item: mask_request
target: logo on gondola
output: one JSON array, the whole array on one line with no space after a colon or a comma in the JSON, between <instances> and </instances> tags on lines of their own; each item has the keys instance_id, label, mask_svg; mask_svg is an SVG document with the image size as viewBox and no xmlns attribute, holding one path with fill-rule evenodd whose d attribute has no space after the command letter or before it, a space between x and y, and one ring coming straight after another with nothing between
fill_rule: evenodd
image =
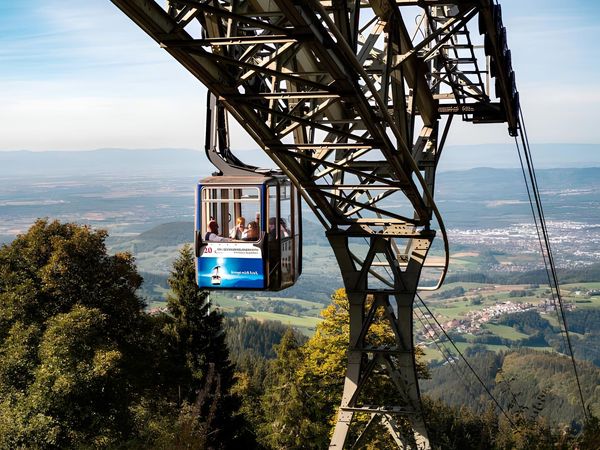
<instances>
[{"instance_id":1,"label":"logo on gondola","mask_svg":"<svg viewBox=\"0 0 600 450\"><path fill-rule=\"evenodd\" d=\"M221 277L220 272L221 266L216 265L212 270L211 281L212 286L213 285L221 285Z\"/></svg>"}]
</instances>

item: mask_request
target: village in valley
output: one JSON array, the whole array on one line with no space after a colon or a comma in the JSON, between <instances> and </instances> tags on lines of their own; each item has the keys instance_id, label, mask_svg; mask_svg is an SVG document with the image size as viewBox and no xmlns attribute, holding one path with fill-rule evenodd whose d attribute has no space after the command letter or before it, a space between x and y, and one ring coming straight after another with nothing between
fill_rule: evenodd
<instances>
[{"instance_id":1,"label":"village in valley","mask_svg":"<svg viewBox=\"0 0 600 450\"><path fill-rule=\"evenodd\" d=\"M426 302L434 313L444 330L456 337L463 335L466 340L491 333L491 329L511 315L532 311L549 320L554 321L556 299L547 288L536 285L476 285L474 282L470 288L464 290L462 286L449 287L447 296L443 293L430 295ZM580 307L590 308L600 300L600 290L595 288L579 288L575 286L568 286L561 290L564 302L563 306L566 311L572 311ZM417 331L417 340L426 346L440 337L440 330L429 313L422 310L418 313L415 325Z\"/></svg>"},{"instance_id":2,"label":"village in valley","mask_svg":"<svg viewBox=\"0 0 600 450\"><path fill-rule=\"evenodd\" d=\"M481 329L484 324L499 318L504 315L512 314L532 310L536 310L542 314L550 313L554 311L553 300L548 300L535 304L528 302L519 303L508 300L479 310L473 310L466 312L465 317L455 318L442 323L441 324L446 331L452 331L458 334L477 334ZM432 338L436 337L437 333L431 326L426 325L421 335L425 338ZM572 310L575 305L567 304L566 309Z\"/></svg>"}]
</instances>

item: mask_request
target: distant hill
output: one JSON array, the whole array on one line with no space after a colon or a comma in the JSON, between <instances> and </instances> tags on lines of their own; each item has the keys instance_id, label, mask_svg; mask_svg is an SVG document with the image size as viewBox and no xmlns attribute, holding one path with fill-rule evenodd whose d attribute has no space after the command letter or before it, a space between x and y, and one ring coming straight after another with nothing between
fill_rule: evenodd
<instances>
[{"instance_id":1,"label":"distant hill","mask_svg":"<svg viewBox=\"0 0 600 450\"><path fill-rule=\"evenodd\" d=\"M193 240L194 226L193 222L174 222L162 224L142 233L138 237L139 240L146 243L158 243L161 245L179 245Z\"/></svg>"},{"instance_id":2,"label":"distant hill","mask_svg":"<svg viewBox=\"0 0 600 450\"><path fill-rule=\"evenodd\" d=\"M523 175L521 169L504 169L481 167L481 168L440 173L436 181L436 197L437 201L452 200L468 200L489 201L501 199L514 198L526 199L527 195L524 185ZM600 193L600 165L597 167L540 169L536 171L537 180L542 194L560 191L573 191L583 189L594 195Z\"/></svg>"},{"instance_id":3,"label":"distant hill","mask_svg":"<svg viewBox=\"0 0 600 450\"><path fill-rule=\"evenodd\" d=\"M152 251L160 247L174 246L178 246L194 241L194 226L193 222L172 222L159 225L136 236L132 237L109 237L107 243L113 251L128 251L134 253Z\"/></svg>"},{"instance_id":4,"label":"distant hill","mask_svg":"<svg viewBox=\"0 0 600 450\"><path fill-rule=\"evenodd\" d=\"M206 158L203 150L172 148L158 149L101 149L90 151L46 151L34 152L25 150L13 151L0 151L0 177L23 176L61 176L72 175L82 176L95 174L116 175L179 175L186 176L193 175L200 177L209 175L214 169ZM476 167L511 168L520 167L514 144L487 144L485 145L473 145L449 146L444 149L438 169L442 172L471 169ZM600 144L534 144L532 148L536 169L559 168L578 168L600 166ZM250 149L233 151L242 161L262 167L274 167L273 163L258 146L252 145Z\"/></svg>"},{"instance_id":5,"label":"distant hill","mask_svg":"<svg viewBox=\"0 0 600 450\"><path fill-rule=\"evenodd\" d=\"M484 144L482 145L449 145L443 150L438 169L441 172L457 170L466 170L478 167L511 168L520 167L515 144ZM532 144L531 147L534 165L537 169L560 168L600 167L600 144L577 144L561 143L559 144Z\"/></svg>"},{"instance_id":6,"label":"distant hill","mask_svg":"<svg viewBox=\"0 0 600 450\"><path fill-rule=\"evenodd\" d=\"M548 284L548 273L544 270L534 270L522 272L473 272L449 274L445 283L466 282L471 282L495 284ZM600 279L600 263L594 263L586 266L573 268L561 267L557 268L557 272L559 280L562 284L579 283L596 282Z\"/></svg>"},{"instance_id":7,"label":"distant hill","mask_svg":"<svg viewBox=\"0 0 600 450\"><path fill-rule=\"evenodd\" d=\"M514 223L532 223L531 212L523 175L520 169L479 168L462 171L440 172L436 178L435 199L447 227L466 228L499 228ZM600 167L580 168L536 169L536 176L545 213L547 220L567 220L591 223L600 223Z\"/></svg>"}]
</instances>

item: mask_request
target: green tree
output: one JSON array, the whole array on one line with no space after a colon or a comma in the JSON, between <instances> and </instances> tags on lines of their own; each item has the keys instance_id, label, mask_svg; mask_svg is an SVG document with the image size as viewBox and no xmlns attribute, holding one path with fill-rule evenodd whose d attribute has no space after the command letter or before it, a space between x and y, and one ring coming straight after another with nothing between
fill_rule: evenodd
<instances>
[{"instance_id":1,"label":"green tree","mask_svg":"<svg viewBox=\"0 0 600 450\"><path fill-rule=\"evenodd\" d=\"M137 294L142 281L136 270L133 258L126 254L107 255L105 244L106 232L79 225L38 220L27 233L0 248L0 448L63 448L86 447L111 448L120 445L130 448L231 448L248 439L238 411L240 399L230 390L234 380L223 331L222 314L209 310L207 296L196 286L193 254L186 246L176 261L169 281L172 291L168 304L169 314L148 315L143 310L144 304Z\"/></svg>"},{"instance_id":2,"label":"green tree","mask_svg":"<svg viewBox=\"0 0 600 450\"><path fill-rule=\"evenodd\" d=\"M135 268L132 258L128 254L107 255L105 243L106 231L92 231L89 227L38 220L27 233L0 248L0 391L2 398L0 405L0 448L26 447L51 448L87 445L106 446L115 444L131 434L132 428L129 406L136 396L136 387L141 385L138 358L141 352L139 330L144 319L143 302L135 294L142 281Z\"/></svg>"},{"instance_id":3,"label":"green tree","mask_svg":"<svg viewBox=\"0 0 600 450\"><path fill-rule=\"evenodd\" d=\"M322 439L327 437L327 430L326 423L320 423L313 413L320 407L325 406L316 399L311 397L306 385L300 376L304 362L304 355L295 333L291 328L284 335L279 345L275 346L277 358L273 360L267 374L269 383L261 400L261 405L263 413L263 422L258 429L259 442L269 448L282 449L292 449L323 448L327 445Z\"/></svg>"},{"instance_id":4,"label":"green tree","mask_svg":"<svg viewBox=\"0 0 600 450\"><path fill-rule=\"evenodd\" d=\"M173 321L164 328L172 340L172 351L176 369L171 372L172 385L176 387L178 400L198 422L198 426L189 428L190 432L200 436L206 440L207 445L217 448L229 448L241 440L248 439L242 419L238 412L241 400L231 391L234 383L234 367L230 361L223 328L223 316L217 309L210 309L207 293L197 287L193 252L190 246L184 246L174 264L169 281L172 293L168 297L168 309Z\"/></svg>"},{"instance_id":5,"label":"green tree","mask_svg":"<svg viewBox=\"0 0 600 450\"><path fill-rule=\"evenodd\" d=\"M429 437L434 447L446 450L481 450L494 448L494 440L498 433L498 414L491 405L482 414L476 414L471 410L465 407L461 408L453 408L446 405L442 401L424 398L424 409L428 424Z\"/></svg>"},{"instance_id":6,"label":"green tree","mask_svg":"<svg viewBox=\"0 0 600 450\"><path fill-rule=\"evenodd\" d=\"M277 359L272 363L269 375L273 384L266 389L262 402L265 424L259 432L261 442L272 448L322 448L327 447L340 403L345 373L349 338L349 303L344 289L339 289L332 296L331 304L321 312L323 320L317 327L315 333L306 344L299 346L290 331L277 348ZM394 344L394 336L392 330L388 327L382 311L378 311L370 330L370 343L374 345ZM376 386L372 386L370 394L375 395L380 401L395 401L396 390L386 378L382 377ZM383 448L387 445L387 433L383 432L383 437L376 438L373 445ZM418 362L418 371L421 378L428 375L427 368L422 362Z\"/></svg>"},{"instance_id":7,"label":"green tree","mask_svg":"<svg viewBox=\"0 0 600 450\"><path fill-rule=\"evenodd\" d=\"M64 444L75 442L87 443L97 446L104 446L118 441L122 434L120 427L121 422L127 423L129 418L128 405L120 399L127 394L122 378L122 353L115 342L111 339L107 327L107 317L97 309L77 305L68 313L59 314L49 319L40 343L38 352L40 361L35 371L35 379L29 390L28 405L34 413L51 418L61 432L59 436Z\"/></svg>"}]
</instances>

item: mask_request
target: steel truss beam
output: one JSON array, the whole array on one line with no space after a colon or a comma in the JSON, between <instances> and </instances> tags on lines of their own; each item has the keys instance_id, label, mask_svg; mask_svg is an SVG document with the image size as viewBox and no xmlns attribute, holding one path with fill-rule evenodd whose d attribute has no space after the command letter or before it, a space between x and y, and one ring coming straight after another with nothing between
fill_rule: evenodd
<instances>
[{"instance_id":1,"label":"steel truss beam","mask_svg":"<svg viewBox=\"0 0 600 450\"><path fill-rule=\"evenodd\" d=\"M433 200L435 170L453 115L475 122L508 121L510 127L516 128L514 75L505 61L510 62L497 8L488 0L435 1L431 0L169 0L165 9L151 0L111 0L217 96L222 105L301 190L303 197L323 224L341 270L350 303L350 339L347 374L331 448L355 448L366 442L374 431L385 428L399 448L430 448L420 400L412 331L413 304L422 270L430 266L447 270L447 243L441 218ZM474 44L467 26L477 16L487 55L493 59L499 103L490 101L489 74L482 48ZM389 347L374 346L370 329L377 311L381 311L396 343ZM438 226L444 242L445 263L431 263L427 259ZM385 401L372 393L378 379L390 387L396 394ZM442 131L442 116L447 120Z\"/></svg>"}]
</instances>

